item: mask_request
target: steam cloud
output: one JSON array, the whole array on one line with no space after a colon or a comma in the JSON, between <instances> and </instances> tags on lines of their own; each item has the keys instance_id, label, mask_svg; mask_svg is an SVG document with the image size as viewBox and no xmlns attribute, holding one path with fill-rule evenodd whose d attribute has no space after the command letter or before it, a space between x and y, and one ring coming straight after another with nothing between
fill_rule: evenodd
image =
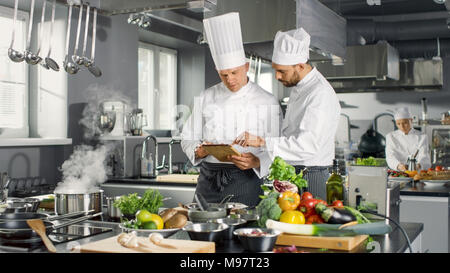
<instances>
[{"instance_id":1,"label":"steam cloud","mask_svg":"<svg viewBox=\"0 0 450 273\"><path fill-rule=\"evenodd\" d=\"M107 176L109 169L106 162L108 157L114 150L115 146L111 141L107 144L101 143L95 147L87 145L76 146L72 155L61 166L60 171L63 173L62 182L58 183L54 192L66 194L84 194L96 192L100 191L100 185L107 180ZM84 139L91 140L100 135L101 131L99 130L97 120L98 120L100 108L99 107L100 103L106 101L121 101L127 105L131 109L132 105L129 99L118 91L104 86L92 85L85 91L85 96L88 102L83 112L83 118L79 121L84 127Z\"/></svg>"}]
</instances>

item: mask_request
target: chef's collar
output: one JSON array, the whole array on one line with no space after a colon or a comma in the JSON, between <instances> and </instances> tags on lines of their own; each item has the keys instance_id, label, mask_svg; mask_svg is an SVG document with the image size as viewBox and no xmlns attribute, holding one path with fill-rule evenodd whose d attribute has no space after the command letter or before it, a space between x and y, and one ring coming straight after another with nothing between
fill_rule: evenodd
<instances>
[{"instance_id":1,"label":"chef's collar","mask_svg":"<svg viewBox=\"0 0 450 273\"><path fill-rule=\"evenodd\" d=\"M401 134L405 136L408 135L414 134L415 129L411 127L408 133L406 134L402 131L399 129L398 129Z\"/></svg>"},{"instance_id":2,"label":"chef's collar","mask_svg":"<svg viewBox=\"0 0 450 273\"><path fill-rule=\"evenodd\" d=\"M313 76L317 73L317 70L314 66L311 71L306 74L304 78L299 81L296 86L299 87L305 86L308 83L312 80Z\"/></svg>"}]
</instances>

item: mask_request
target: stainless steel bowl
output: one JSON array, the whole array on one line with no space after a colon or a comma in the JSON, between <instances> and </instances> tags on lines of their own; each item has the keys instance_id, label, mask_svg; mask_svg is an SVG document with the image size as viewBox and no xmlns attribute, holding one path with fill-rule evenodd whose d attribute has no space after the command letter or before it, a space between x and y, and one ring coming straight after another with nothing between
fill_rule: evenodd
<instances>
[{"instance_id":1,"label":"stainless steel bowl","mask_svg":"<svg viewBox=\"0 0 450 273\"><path fill-rule=\"evenodd\" d=\"M183 230L187 231L191 239L194 240L206 241L217 242L221 241L225 236L226 233L229 228L228 224L220 223L198 223L196 224L190 224L183 227Z\"/></svg>"},{"instance_id":2,"label":"stainless steel bowl","mask_svg":"<svg viewBox=\"0 0 450 273\"><path fill-rule=\"evenodd\" d=\"M169 237L173 235L177 232L181 230L181 228L163 229L139 229L125 228L123 224L119 224L119 226L122 230L122 232L129 233L133 231L135 231L138 237L147 237L152 233L158 233L162 235L165 238Z\"/></svg>"},{"instance_id":3,"label":"stainless steel bowl","mask_svg":"<svg viewBox=\"0 0 450 273\"><path fill-rule=\"evenodd\" d=\"M228 225L230 227L229 228L225 234L224 239L229 240L233 239L233 234L234 230L244 227L247 221L243 219L238 218L234 218L226 217L228 218L213 219L208 221L208 222L215 223L223 223Z\"/></svg>"},{"instance_id":4,"label":"stainless steel bowl","mask_svg":"<svg viewBox=\"0 0 450 273\"><path fill-rule=\"evenodd\" d=\"M233 234L238 237L244 249L251 252L263 252L272 251L277 239L281 232L273 229L261 228L242 228L234 231ZM254 231L267 233L266 235L258 236L250 235Z\"/></svg>"},{"instance_id":5,"label":"stainless steel bowl","mask_svg":"<svg viewBox=\"0 0 450 273\"><path fill-rule=\"evenodd\" d=\"M94 213L102 212L103 196L103 190L99 190L91 193L82 193L78 194L74 193L59 193L55 192L55 214L60 215L75 212L83 211L87 211L94 210Z\"/></svg>"},{"instance_id":6,"label":"stainless steel bowl","mask_svg":"<svg viewBox=\"0 0 450 273\"><path fill-rule=\"evenodd\" d=\"M188 216L189 220L195 223L205 223L209 220L223 218L227 217L227 213L225 208L214 207L210 207L207 211L203 211L198 208L192 208L188 210Z\"/></svg>"}]
</instances>

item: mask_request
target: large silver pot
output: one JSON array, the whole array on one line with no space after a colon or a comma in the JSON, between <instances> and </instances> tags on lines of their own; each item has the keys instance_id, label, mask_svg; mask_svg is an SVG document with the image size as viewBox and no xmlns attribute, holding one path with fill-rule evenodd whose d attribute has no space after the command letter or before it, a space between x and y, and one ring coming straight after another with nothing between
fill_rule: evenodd
<instances>
[{"instance_id":1,"label":"large silver pot","mask_svg":"<svg viewBox=\"0 0 450 273\"><path fill-rule=\"evenodd\" d=\"M83 211L87 211L94 210L94 213L102 212L103 200L103 190L100 190L92 193L80 194L75 194L55 193L55 213L58 215L75 212Z\"/></svg>"}]
</instances>

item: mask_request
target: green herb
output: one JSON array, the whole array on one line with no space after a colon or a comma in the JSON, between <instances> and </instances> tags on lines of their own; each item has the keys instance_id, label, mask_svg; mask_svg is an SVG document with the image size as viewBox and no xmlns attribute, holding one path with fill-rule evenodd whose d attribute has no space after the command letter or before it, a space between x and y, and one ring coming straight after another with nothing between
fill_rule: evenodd
<instances>
[{"instance_id":1,"label":"green herb","mask_svg":"<svg viewBox=\"0 0 450 273\"><path fill-rule=\"evenodd\" d=\"M122 196L122 197L114 202L114 206L120 209L121 213L125 215L134 215L138 211L144 209L149 211L149 212L157 214L160 207L163 206L163 200L162 202L163 197L158 190L149 189L145 191L144 196L139 197L137 193L134 193Z\"/></svg>"},{"instance_id":2,"label":"green herb","mask_svg":"<svg viewBox=\"0 0 450 273\"><path fill-rule=\"evenodd\" d=\"M300 189L308 186L308 182L303 178L303 170L297 175L295 171L295 167L285 162L281 157L277 156L274 160L270 167L270 172L268 178L270 180L288 181L296 185Z\"/></svg>"},{"instance_id":3,"label":"green herb","mask_svg":"<svg viewBox=\"0 0 450 273\"><path fill-rule=\"evenodd\" d=\"M384 159L378 159L371 156L367 158L357 158L355 163L357 164L355 165L372 166L386 166L386 160Z\"/></svg>"},{"instance_id":4,"label":"green herb","mask_svg":"<svg viewBox=\"0 0 450 273\"><path fill-rule=\"evenodd\" d=\"M368 246L369 246L372 241L373 243L373 238L371 236L367 236L369 237L365 240L364 244L364 248L365 246L366 251L370 252L374 250L375 248L374 244L369 250Z\"/></svg>"}]
</instances>

